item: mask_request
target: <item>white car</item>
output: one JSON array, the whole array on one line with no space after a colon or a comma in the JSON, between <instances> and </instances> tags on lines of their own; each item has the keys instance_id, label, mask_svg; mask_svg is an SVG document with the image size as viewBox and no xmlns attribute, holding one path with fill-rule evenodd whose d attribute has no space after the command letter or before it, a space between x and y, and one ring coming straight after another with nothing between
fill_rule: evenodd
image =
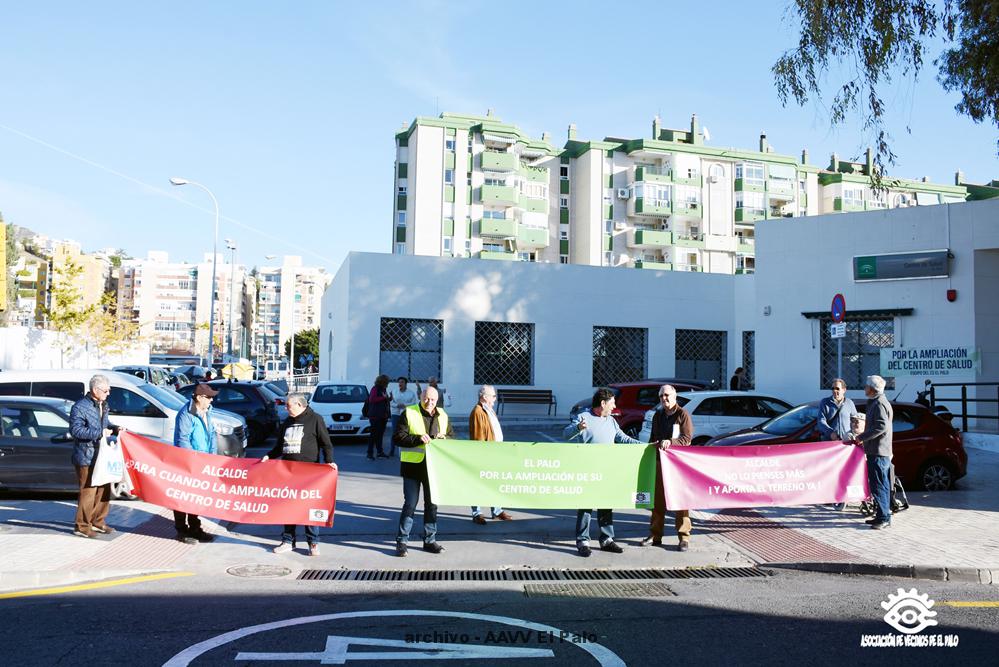
<instances>
[{"instance_id":1,"label":"white car","mask_svg":"<svg viewBox=\"0 0 999 667\"><path fill-rule=\"evenodd\" d=\"M362 409L369 392L368 388L365 384L330 382L317 383L310 400L310 407L318 414L323 417L330 435L345 437L368 436L370 432L370 421L362 415Z\"/></svg>"},{"instance_id":2,"label":"white car","mask_svg":"<svg viewBox=\"0 0 999 667\"><path fill-rule=\"evenodd\" d=\"M677 403L691 414L694 430L692 445L702 445L712 438L756 425L790 410L792 406L784 401L767 395L743 391L699 391L677 393ZM656 411L662 409L660 405L645 412L641 433L638 437L643 442L649 442L651 435L652 421Z\"/></svg>"}]
</instances>

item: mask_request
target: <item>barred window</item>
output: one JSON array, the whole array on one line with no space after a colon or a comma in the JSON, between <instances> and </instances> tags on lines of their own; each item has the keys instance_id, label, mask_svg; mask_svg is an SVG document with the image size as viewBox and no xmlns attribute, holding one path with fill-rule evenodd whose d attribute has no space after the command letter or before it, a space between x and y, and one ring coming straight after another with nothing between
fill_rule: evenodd
<instances>
[{"instance_id":1,"label":"barred window","mask_svg":"<svg viewBox=\"0 0 999 667\"><path fill-rule=\"evenodd\" d=\"M533 384L533 357L534 323L484 322L475 322L474 384L511 385L520 385L529 386Z\"/></svg>"},{"instance_id":2,"label":"barred window","mask_svg":"<svg viewBox=\"0 0 999 667\"><path fill-rule=\"evenodd\" d=\"M442 352L443 320L395 318L381 318L380 335L380 357L379 372L393 378L404 376L413 381L425 382L431 377L436 377L442 381Z\"/></svg>"},{"instance_id":3,"label":"barred window","mask_svg":"<svg viewBox=\"0 0 999 667\"><path fill-rule=\"evenodd\" d=\"M880 374L880 348L892 348L894 344L894 318L866 318L852 317L848 314L846 320L846 335L842 340L842 377L846 383L848 389L863 389L867 375ZM831 338L829 326L832 322L830 318L819 319L820 335L820 389L828 389L834 379L838 376L837 361L837 339ZM895 378L885 377L887 389L895 389Z\"/></svg>"},{"instance_id":4,"label":"barred window","mask_svg":"<svg viewBox=\"0 0 999 667\"><path fill-rule=\"evenodd\" d=\"M755 331L743 331L742 340L742 350L743 366L749 389L755 389Z\"/></svg>"},{"instance_id":5,"label":"barred window","mask_svg":"<svg viewBox=\"0 0 999 667\"><path fill-rule=\"evenodd\" d=\"M598 387L616 383L634 381L644 378L647 374L647 328L639 328L603 326L593 326L593 357L592 376L593 386Z\"/></svg>"},{"instance_id":6,"label":"barred window","mask_svg":"<svg viewBox=\"0 0 999 667\"><path fill-rule=\"evenodd\" d=\"M723 331L676 329L675 334L675 375L679 378L695 379L712 383L714 388L725 387L727 376L727 332Z\"/></svg>"}]
</instances>

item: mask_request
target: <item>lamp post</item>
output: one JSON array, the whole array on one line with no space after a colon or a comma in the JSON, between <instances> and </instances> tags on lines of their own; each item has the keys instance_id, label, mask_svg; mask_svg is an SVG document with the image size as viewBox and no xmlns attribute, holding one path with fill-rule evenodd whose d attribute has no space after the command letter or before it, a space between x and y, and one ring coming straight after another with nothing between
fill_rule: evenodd
<instances>
[{"instance_id":1,"label":"lamp post","mask_svg":"<svg viewBox=\"0 0 999 667\"><path fill-rule=\"evenodd\" d=\"M204 185L187 179L174 177L169 179L171 184L175 186L193 185L204 190L212 199L215 211L215 220L213 242L211 305L209 327L208 363L209 367L214 361L214 333L217 265L217 247L220 216L220 210L218 202L213 193Z\"/></svg>"},{"instance_id":2,"label":"lamp post","mask_svg":"<svg viewBox=\"0 0 999 667\"><path fill-rule=\"evenodd\" d=\"M237 247L235 242L228 238L224 240L227 248L232 251L230 270L230 283L229 314L227 322L227 353L231 358L233 355L233 344L232 340L233 326L233 314L235 295L236 253Z\"/></svg>"}]
</instances>

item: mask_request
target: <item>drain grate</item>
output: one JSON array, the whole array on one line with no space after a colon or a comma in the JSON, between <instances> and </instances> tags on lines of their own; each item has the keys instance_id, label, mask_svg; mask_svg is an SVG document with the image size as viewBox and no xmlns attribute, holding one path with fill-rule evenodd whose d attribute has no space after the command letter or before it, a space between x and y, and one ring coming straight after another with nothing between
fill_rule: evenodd
<instances>
[{"instance_id":1,"label":"drain grate","mask_svg":"<svg viewBox=\"0 0 999 667\"><path fill-rule=\"evenodd\" d=\"M350 570L346 569L330 570L311 569L302 571L296 579L315 581L376 581L399 582L444 581L525 581L615 581L668 579L675 580L759 577L771 576L770 572L753 567L709 568L678 569L652 568L622 569L559 569L479 570Z\"/></svg>"},{"instance_id":2,"label":"drain grate","mask_svg":"<svg viewBox=\"0 0 999 667\"><path fill-rule=\"evenodd\" d=\"M633 583L617 582L597 583L558 583L524 584L524 595L528 597L615 598L666 597L677 595L666 584L658 582L637 582Z\"/></svg>"}]
</instances>

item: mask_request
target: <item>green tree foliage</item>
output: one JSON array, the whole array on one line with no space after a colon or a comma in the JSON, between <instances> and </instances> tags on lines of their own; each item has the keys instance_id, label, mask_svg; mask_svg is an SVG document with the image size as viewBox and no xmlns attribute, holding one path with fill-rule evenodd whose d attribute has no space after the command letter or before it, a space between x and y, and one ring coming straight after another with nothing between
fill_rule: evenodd
<instances>
[{"instance_id":1,"label":"green tree foliage","mask_svg":"<svg viewBox=\"0 0 999 667\"><path fill-rule=\"evenodd\" d=\"M0 225L5 225L5 261L0 269L6 272L6 292L0 295L0 299L4 299L5 307L0 314L0 322L7 324L7 318L12 318L16 306L17 296L17 281L13 269L19 258L19 247L15 237L15 232L13 224L4 224L2 214L0 214Z\"/></svg>"},{"instance_id":2,"label":"green tree foliage","mask_svg":"<svg viewBox=\"0 0 999 667\"><path fill-rule=\"evenodd\" d=\"M84 268L70 257L55 270L55 275L50 287L50 307L44 309L49 328L73 338L79 337L83 328L95 310L95 306L84 306L79 279Z\"/></svg>"},{"instance_id":3,"label":"green tree foliage","mask_svg":"<svg viewBox=\"0 0 999 667\"><path fill-rule=\"evenodd\" d=\"M862 118L864 130L872 134L876 146L875 157L879 177L895 159L890 135L884 124L885 104L882 93L898 76L917 78L922 69L927 51L942 40L945 49L933 63L939 67L939 80L945 90L961 92L962 98L956 109L976 122L989 121L999 126L999 2L987 0L793 0L800 29L799 46L786 52L772 67L779 98L785 106L791 98L800 106L811 100L823 104L823 91L829 74L842 75L828 108L831 125L836 126L855 114Z\"/></svg>"},{"instance_id":4,"label":"green tree foliage","mask_svg":"<svg viewBox=\"0 0 999 667\"><path fill-rule=\"evenodd\" d=\"M297 368L303 367L309 363L303 364L299 364L299 356L304 355L313 354L313 362L318 368L319 356L319 328L314 328L297 332L294 337L295 347L293 364ZM289 339L285 344L284 352L287 357L291 352L291 340Z\"/></svg>"},{"instance_id":5,"label":"green tree foliage","mask_svg":"<svg viewBox=\"0 0 999 667\"><path fill-rule=\"evenodd\" d=\"M84 326L87 337L94 343L102 354L109 355L121 355L140 341L140 331L137 323L122 319L118 317L116 296L111 293L105 293L102 297L100 306L94 309Z\"/></svg>"}]
</instances>

